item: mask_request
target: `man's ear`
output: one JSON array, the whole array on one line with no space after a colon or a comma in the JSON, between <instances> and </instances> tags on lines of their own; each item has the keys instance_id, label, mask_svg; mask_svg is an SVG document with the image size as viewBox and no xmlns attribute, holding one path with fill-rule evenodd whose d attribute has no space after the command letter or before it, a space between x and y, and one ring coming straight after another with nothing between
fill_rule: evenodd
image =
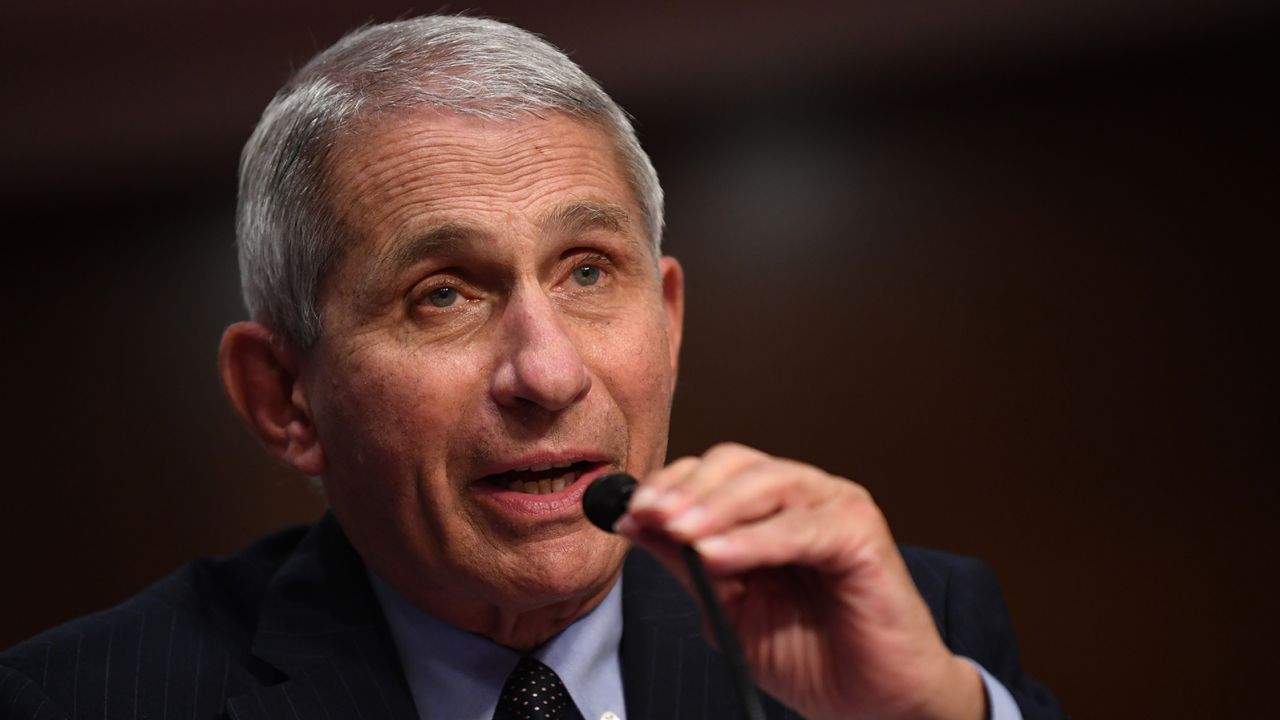
<instances>
[{"instance_id":1,"label":"man's ear","mask_svg":"<svg viewBox=\"0 0 1280 720\"><path fill-rule=\"evenodd\" d=\"M265 326L254 322L238 322L227 328L220 343L219 370L224 387L235 410L268 450L303 474L315 477L323 474L325 466L324 454L319 441L300 374L300 359L296 350L275 338Z\"/></svg>"},{"instance_id":2,"label":"man's ear","mask_svg":"<svg viewBox=\"0 0 1280 720\"><path fill-rule=\"evenodd\" d=\"M664 256L659 261L659 271L661 282L668 340L671 354L671 363L673 370L678 368L678 357L682 337L684 301L683 270L678 261L670 256Z\"/></svg>"}]
</instances>

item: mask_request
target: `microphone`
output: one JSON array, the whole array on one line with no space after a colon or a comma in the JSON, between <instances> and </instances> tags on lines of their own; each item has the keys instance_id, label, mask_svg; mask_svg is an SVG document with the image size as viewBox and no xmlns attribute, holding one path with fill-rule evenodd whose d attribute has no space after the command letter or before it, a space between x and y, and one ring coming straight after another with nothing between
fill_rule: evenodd
<instances>
[{"instance_id":1,"label":"microphone","mask_svg":"<svg viewBox=\"0 0 1280 720\"><path fill-rule=\"evenodd\" d=\"M583 509L588 520L601 529L611 533L615 532L614 527L618 520L626 511L637 483L635 478L626 473L619 472L605 475L592 482L583 495Z\"/></svg>"},{"instance_id":2,"label":"microphone","mask_svg":"<svg viewBox=\"0 0 1280 720\"><path fill-rule=\"evenodd\" d=\"M753 681L739 643L713 590L697 552L690 545L681 545L680 552L698 595L706 611L714 636L721 650L725 665L747 720L766 720L760 694ZM608 532L613 532L618 519L625 513L637 483L633 477L625 473L614 473L595 479L583 495L583 506L586 517L596 526Z\"/></svg>"}]
</instances>

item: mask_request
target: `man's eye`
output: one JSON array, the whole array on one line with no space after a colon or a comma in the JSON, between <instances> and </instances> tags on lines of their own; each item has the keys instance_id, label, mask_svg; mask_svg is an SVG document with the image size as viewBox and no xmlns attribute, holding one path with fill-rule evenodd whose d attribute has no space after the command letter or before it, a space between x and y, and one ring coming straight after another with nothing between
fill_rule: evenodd
<instances>
[{"instance_id":1,"label":"man's eye","mask_svg":"<svg viewBox=\"0 0 1280 720\"><path fill-rule=\"evenodd\" d=\"M600 277L601 271L597 266L591 265L583 265L574 269L572 275L576 283L582 286L588 286L596 284Z\"/></svg>"},{"instance_id":2,"label":"man's eye","mask_svg":"<svg viewBox=\"0 0 1280 720\"><path fill-rule=\"evenodd\" d=\"M458 298L458 293L456 289L451 287L438 287L427 294L426 299L434 306L443 308L450 306L455 303Z\"/></svg>"}]
</instances>

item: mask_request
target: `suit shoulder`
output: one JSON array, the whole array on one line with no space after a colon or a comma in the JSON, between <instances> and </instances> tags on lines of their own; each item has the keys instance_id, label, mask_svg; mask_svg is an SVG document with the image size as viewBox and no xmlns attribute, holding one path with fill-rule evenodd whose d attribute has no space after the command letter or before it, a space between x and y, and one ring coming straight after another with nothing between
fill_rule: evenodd
<instances>
[{"instance_id":1,"label":"suit shoulder","mask_svg":"<svg viewBox=\"0 0 1280 720\"><path fill-rule=\"evenodd\" d=\"M999 598L999 587L994 574L984 562L974 557L959 555L932 549L904 545L899 548L904 561L918 590L928 605L940 632L946 637L949 631L950 600L957 589L968 594L978 587L988 594L994 592Z\"/></svg>"},{"instance_id":2,"label":"suit shoulder","mask_svg":"<svg viewBox=\"0 0 1280 720\"><path fill-rule=\"evenodd\" d=\"M89 709L141 710L137 707L116 707L127 700L139 702L131 688L159 679L211 671L199 664L224 664L216 669L230 678L255 669L250 649L258 611L268 583L307 530L294 528L267 536L233 556L192 560L117 606L75 619L43 632L0 653L0 699L25 707L36 697L40 714L19 714L12 717L58 717L55 706L78 715Z\"/></svg>"},{"instance_id":3,"label":"suit shoulder","mask_svg":"<svg viewBox=\"0 0 1280 720\"><path fill-rule=\"evenodd\" d=\"M23 672L0 664L0 719L4 720L68 718L66 712L52 703L35 681Z\"/></svg>"},{"instance_id":4,"label":"suit shoulder","mask_svg":"<svg viewBox=\"0 0 1280 720\"><path fill-rule=\"evenodd\" d=\"M917 547L903 546L900 550L918 590L928 605L943 640L952 651L978 662L1010 691L1026 718L1058 718L1064 716L1052 693L1025 675L1021 666L1012 622L996 575L987 564L977 558Z\"/></svg>"},{"instance_id":5,"label":"suit shoulder","mask_svg":"<svg viewBox=\"0 0 1280 720\"><path fill-rule=\"evenodd\" d=\"M929 581L953 573L984 575L995 578L988 566L979 558L911 545L901 545L899 549L913 577L918 583L922 580Z\"/></svg>"}]
</instances>

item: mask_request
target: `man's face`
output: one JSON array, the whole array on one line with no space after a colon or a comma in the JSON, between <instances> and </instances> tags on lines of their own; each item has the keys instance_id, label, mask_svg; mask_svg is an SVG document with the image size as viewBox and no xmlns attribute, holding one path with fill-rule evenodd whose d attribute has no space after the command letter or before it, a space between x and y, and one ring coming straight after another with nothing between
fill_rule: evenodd
<instances>
[{"instance_id":1,"label":"man's face","mask_svg":"<svg viewBox=\"0 0 1280 720\"><path fill-rule=\"evenodd\" d=\"M322 338L304 359L303 384L325 459L324 483L331 506L362 556L380 576L422 606L454 613L491 606L518 612L599 594L615 576L626 548L622 540L591 527L581 513L580 497L592 478L620 469L642 477L663 464L680 332L682 292L679 266L671 258L655 259L636 203L607 135L592 126L558 115L500 122L423 111L384 118L336 148L333 195L349 243L321 288Z\"/></svg>"}]
</instances>

